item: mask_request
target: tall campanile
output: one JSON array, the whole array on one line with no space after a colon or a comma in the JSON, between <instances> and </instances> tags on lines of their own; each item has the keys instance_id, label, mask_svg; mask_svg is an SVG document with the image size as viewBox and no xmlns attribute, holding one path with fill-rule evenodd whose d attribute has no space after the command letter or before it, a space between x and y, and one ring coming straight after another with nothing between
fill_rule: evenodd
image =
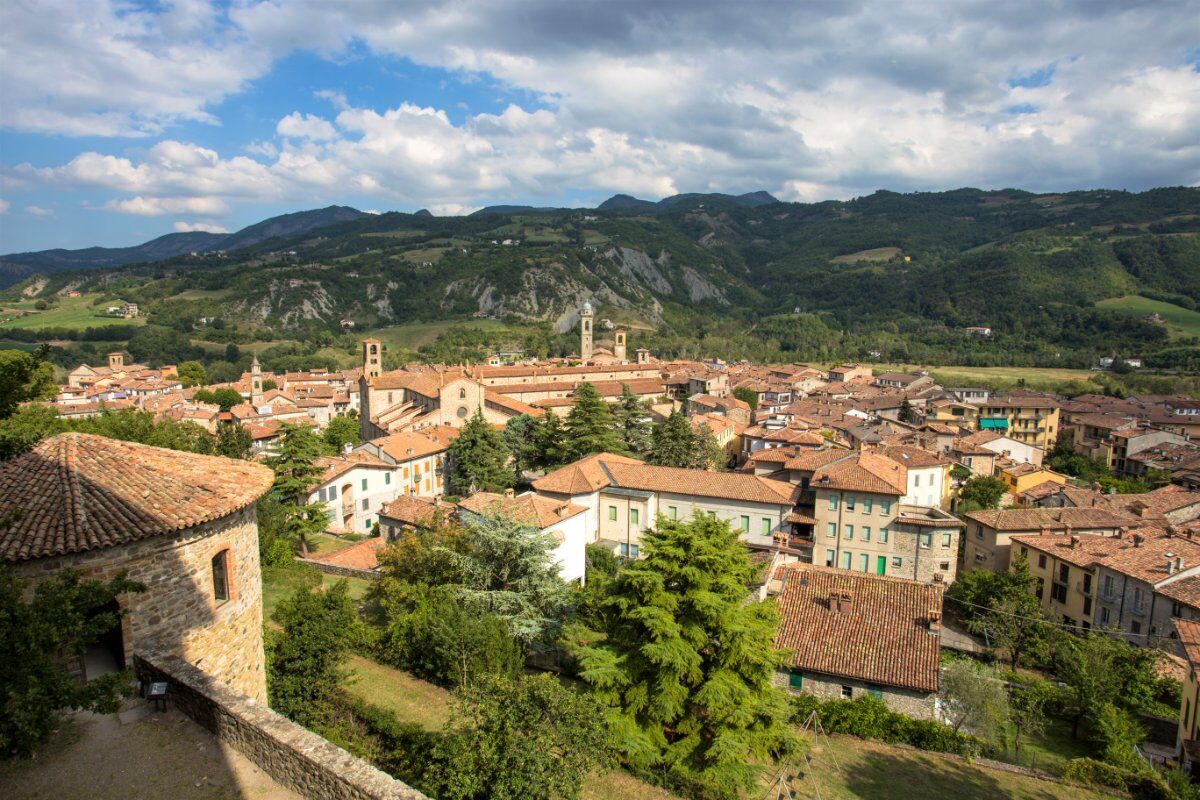
<instances>
[{"instance_id":1,"label":"tall campanile","mask_svg":"<svg viewBox=\"0 0 1200 800\"><path fill-rule=\"evenodd\" d=\"M580 312L581 320L581 342L580 355L583 360L589 360L593 354L593 334L594 310L589 300L585 302Z\"/></svg>"}]
</instances>

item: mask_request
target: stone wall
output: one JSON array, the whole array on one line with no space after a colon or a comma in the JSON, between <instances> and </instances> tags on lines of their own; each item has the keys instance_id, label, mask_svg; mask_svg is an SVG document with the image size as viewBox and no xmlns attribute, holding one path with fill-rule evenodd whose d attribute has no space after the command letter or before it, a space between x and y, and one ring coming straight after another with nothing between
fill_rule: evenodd
<instances>
[{"instance_id":1,"label":"stone wall","mask_svg":"<svg viewBox=\"0 0 1200 800\"><path fill-rule=\"evenodd\" d=\"M844 698L842 687L848 685L851 689L851 699L868 694L869 684L855 679L805 672L803 678L803 687L799 692L789 686L790 674L786 671L776 671L775 683L794 693L810 694L824 701ZM890 710L918 719L936 719L936 695L902 688L901 687L880 687L882 694L881 698Z\"/></svg>"},{"instance_id":2,"label":"stone wall","mask_svg":"<svg viewBox=\"0 0 1200 800\"><path fill-rule=\"evenodd\" d=\"M127 613L122 622L122 640L127 664L135 652L175 653L260 703L266 701L265 664L262 635L261 577L254 505L216 520L169 535L154 536L132 543L13 564L16 575L36 581L72 567L89 579L108 580L124 569L130 579L143 583L147 591L119 598ZM214 595L212 558L227 549L229 599L218 602Z\"/></svg>"},{"instance_id":3,"label":"stone wall","mask_svg":"<svg viewBox=\"0 0 1200 800\"><path fill-rule=\"evenodd\" d=\"M426 796L230 687L176 656L138 654L134 660L139 677L145 682L167 680L171 685L169 697L183 712L248 758L279 783L312 800L429 800Z\"/></svg>"},{"instance_id":4,"label":"stone wall","mask_svg":"<svg viewBox=\"0 0 1200 800\"><path fill-rule=\"evenodd\" d=\"M357 578L373 581L377 580L381 577L381 573L371 570L366 570L343 566L312 559L295 558L297 562L311 566L321 572L335 576Z\"/></svg>"}]
</instances>

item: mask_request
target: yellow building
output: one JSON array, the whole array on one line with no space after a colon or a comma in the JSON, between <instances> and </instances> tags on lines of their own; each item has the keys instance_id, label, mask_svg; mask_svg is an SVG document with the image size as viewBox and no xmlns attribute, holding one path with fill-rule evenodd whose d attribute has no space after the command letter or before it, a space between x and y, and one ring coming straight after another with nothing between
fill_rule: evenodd
<instances>
[{"instance_id":1,"label":"yellow building","mask_svg":"<svg viewBox=\"0 0 1200 800\"><path fill-rule=\"evenodd\" d=\"M1062 485L1066 485L1068 481L1066 476L1048 469L1031 464L1010 464L997 468L996 475L1008 488L1009 493L1015 496L1035 486L1048 481Z\"/></svg>"},{"instance_id":2,"label":"yellow building","mask_svg":"<svg viewBox=\"0 0 1200 800\"><path fill-rule=\"evenodd\" d=\"M999 398L992 398L980 405L979 430L993 430L1021 442L1049 450L1054 447L1059 428L1059 403L1052 398L1039 396L1010 396Z\"/></svg>"},{"instance_id":3,"label":"yellow building","mask_svg":"<svg viewBox=\"0 0 1200 800\"><path fill-rule=\"evenodd\" d=\"M1187 674L1182 686L1176 749L1183 762L1191 765L1192 774L1196 774L1197 767L1200 766L1200 681L1197 676L1197 671L1200 667L1200 622L1177 619L1173 621L1188 664Z\"/></svg>"},{"instance_id":4,"label":"yellow building","mask_svg":"<svg viewBox=\"0 0 1200 800\"><path fill-rule=\"evenodd\" d=\"M1106 557L1116 551L1132 546L1131 539L1093 534L1059 535L1023 534L1011 536L1012 556L1026 558L1030 572L1037 580L1035 592L1044 608L1054 616L1069 624L1086 629L1091 627L1094 614L1093 605L1097 584L1096 567Z\"/></svg>"}]
</instances>

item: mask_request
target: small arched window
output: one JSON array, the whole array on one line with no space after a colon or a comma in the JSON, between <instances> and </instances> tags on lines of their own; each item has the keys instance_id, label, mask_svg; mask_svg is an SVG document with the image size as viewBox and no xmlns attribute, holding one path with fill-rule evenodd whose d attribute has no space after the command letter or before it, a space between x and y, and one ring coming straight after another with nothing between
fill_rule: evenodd
<instances>
[{"instance_id":1,"label":"small arched window","mask_svg":"<svg viewBox=\"0 0 1200 800\"><path fill-rule=\"evenodd\" d=\"M464 399L467 397L467 393L465 388L460 388L460 392L459 396Z\"/></svg>"},{"instance_id":2,"label":"small arched window","mask_svg":"<svg viewBox=\"0 0 1200 800\"><path fill-rule=\"evenodd\" d=\"M228 556L230 552L226 549L219 552L211 559L214 599L219 603L227 601L230 596Z\"/></svg>"}]
</instances>

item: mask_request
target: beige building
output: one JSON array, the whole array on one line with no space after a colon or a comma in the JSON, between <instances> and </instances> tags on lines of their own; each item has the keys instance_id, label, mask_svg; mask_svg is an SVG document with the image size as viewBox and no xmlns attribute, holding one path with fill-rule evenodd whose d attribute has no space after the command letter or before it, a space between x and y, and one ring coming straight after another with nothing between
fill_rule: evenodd
<instances>
[{"instance_id":1,"label":"beige building","mask_svg":"<svg viewBox=\"0 0 1200 800\"><path fill-rule=\"evenodd\" d=\"M1200 621L1174 619L1173 624L1187 664L1187 669L1182 688L1177 734L1176 751L1186 769L1193 775L1200 774L1200 680L1197 675L1200 670Z\"/></svg>"},{"instance_id":2,"label":"beige building","mask_svg":"<svg viewBox=\"0 0 1200 800\"><path fill-rule=\"evenodd\" d=\"M1101 509L1087 508L984 509L966 514L967 523L963 553L963 569L986 569L997 572L1007 571L1010 563L1011 536L1021 534L1049 534L1069 535L1073 533L1087 533L1111 536L1134 522L1130 518Z\"/></svg>"},{"instance_id":3,"label":"beige building","mask_svg":"<svg viewBox=\"0 0 1200 800\"><path fill-rule=\"evenodd\" d=\"M0 466L0 557L19 577L38 581L67 569L79 570L86 579L109 580L122 571L147 589L117 599L126 613L120 626L81 657L75 666L82 679L132 665L134 655L175 655L262 704L266 702L260 573L255 501L272 486L273 473L259 464L169 450L79 433L65 433L40 442L29 452Z\"/></svg>"},{"instance_id":4,"label":"beige building","mask_svg":"<svg viewBox=\"0 0 1200 800\"><path fill-rule=\"evenodd\" d=\"M1115 552L1131 545L1130 540L1123 537L1092 534L1074 534L1067 536L1032 534L1020 534L1010 537L1014 554L1025 558L1031 574L1038 580L1035 592L1043 607L1051 614L1066 623L1084 629L1092 628L1097 584L1096 569L1103 559Z\"/></svg>"},{"instance_id":5,"label":"beige building","mask_svg":"<svg viewBox=\"0 0 1200 800\"><path fill-rule=\"evenodd\" d=\"M533 488L540 495L581 505L587 509L585 526L588 542L602 541L620 555L632 558L638 556L643 531L653 528L658 515L674 520L685 520L698 513L725 521L745 536L765 537L768 541L784 527L795 502L797 491L791 484L743 473L715 472L648 465L635 459L601 452L554 471L533 482Z\"/></svg>"},{"instance_id":6,"label":"beige building","mask_svg":"<svg viewBox=\"0 0 1200 800\"><path fill-rule=\"evenodd\" d=\"M776 600L781 620L775 646L789 652L787 669L779 673L777 682L794 692L812 694L823 699L851 699L867 695L884 701L891 710L919 719L936 719L940 672L940 641L943 585L843 571L805 564L791 564L781 567L783 586Z\"/></svg>"}]
</instances>

